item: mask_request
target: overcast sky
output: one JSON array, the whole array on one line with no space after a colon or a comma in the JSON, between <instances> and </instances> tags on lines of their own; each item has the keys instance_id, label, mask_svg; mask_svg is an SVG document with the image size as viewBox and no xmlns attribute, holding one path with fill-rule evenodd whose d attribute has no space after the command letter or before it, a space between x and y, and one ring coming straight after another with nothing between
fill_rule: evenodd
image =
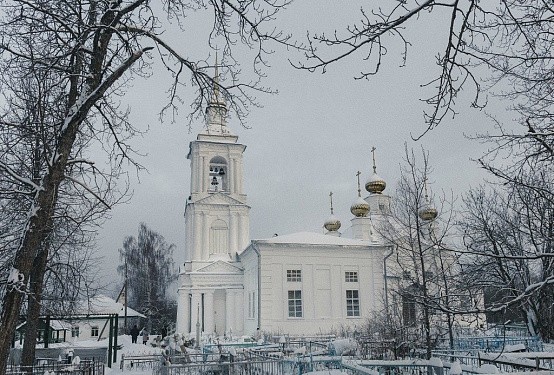
<instances>
[{"instance_id":1,"label":"overcast sky","mask_svg":"<svg viewBox=\"0 0 554 375\"><path fill-rule=\"evenodd\" d=\"M245 187L251 209L251 238L261 238L301 231L323 232L322 224L329 215L328 193L334 191L335 212L346 229L352 216L348 208L357 197L356 172L361 170L362 185L371 173L371 147L376 146L377 173L389 183L385 193L393 195L405 144L417 151L422 147L429 151L432 169L431 190L452 190L458 195L482 182L485 175L472 160L483 154L484 146L464 137L492 128L485 112L469 108L470 92L464 92L457 100L459 114L454 119L448 118L437 128L417 142L411 141L411 135L419 135L425 128L422 115L425 105L419 100L427 94L420 86L436 75L435 57L446 42L447 32L440 14L422 17L406 31L412 35L406 68L402 66L398 42L391 45L380 73L369 80L354 80L353 76L361 71L363 62L359 57L330 67L326 74L299 71L290 66L287 59L298 60L302 56L279 50L270 58L271 68L266 70L268 76L264 84L278 90L280 94L258 97L264 108L254 108L247 120L250 128L243 128L233 116L227 124L247 147L244 155ZM158 114L164 102L167 80L157 77L147 80L136 80L125 100L132 112L131 119L140 128L151 128L147 134L133 141L134 147L147 155L140 160L149 170L139 174L140 184L134 171L131 178L134 194L129 203L115 207L99 234L99 255L103 256L103 274L119 283L115 269L119 261L117 251L126 235L137 235L139 223L143 222L176 245L175 260L178 265L184 260L184 203L190 192L190 163L186 158L190 143L205 124L198 120L189 134L186 118L188 103L183 106L176 122L167 121L160 123ZM360 18L358 5L354 2L303 0L292 4L279 20L282 29L292 32L301 40L308 31L332 30ZM198 51L198 56L207 57L209 52L199 31L202 22L188 17L189 32L168 34L184 48ZM488 111L505 116L501 105L490 105Z\"/></svg>"}]
</instances>

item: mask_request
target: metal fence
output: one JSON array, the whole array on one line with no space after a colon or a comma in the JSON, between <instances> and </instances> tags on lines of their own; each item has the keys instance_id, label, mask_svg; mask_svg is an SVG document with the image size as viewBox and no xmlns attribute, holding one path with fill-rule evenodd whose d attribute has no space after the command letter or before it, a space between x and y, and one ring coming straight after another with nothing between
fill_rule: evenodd
<instances>
[{"instance_id":1,"label":"metal fence","mask_svg":"<svg viewBox=\"0 0 554 375\"><path fill-rule=\"evenodd\" d=\"M267 360L263 361L253 361L225 362L221 363L215 362L179 364L164 365L160 364L154 366L153 374L158 375L186 375L199 374L222 375L278 375L293 374L294 372L286 366L285 362L280 360Z\"/></svg>"},{"instance_id":2,"label":"metal fence","mask_svg":"<svg viewBox=\"0 0 554 375\"><path fill-rule=\"evenodd\" d=\"M460 337L455 339L454 344L454 348L458 350L477 349L485 351L501 351L508 346L513 345L524 345L528 350L535 351L543 351L543 342L537 337L515 337L505 336L507 337L499 336L476 336L474 337Z\"/></svg>"},{"instance_id":3,"label":"metal fence","mask_svg":"<svg viewBox=\"0 0 554 375\"><path fill-rule=\"evenodd\" d=\"M6 373L8 375L16 375L25 374L42 375L47 374L61 375L65 374L78 375L104 375L105 371L105 365L103 362L82 360L79 364L66 364L55 361L46 360L42 360L33 366L8 365Z\"/></svg>"}]
</instances>

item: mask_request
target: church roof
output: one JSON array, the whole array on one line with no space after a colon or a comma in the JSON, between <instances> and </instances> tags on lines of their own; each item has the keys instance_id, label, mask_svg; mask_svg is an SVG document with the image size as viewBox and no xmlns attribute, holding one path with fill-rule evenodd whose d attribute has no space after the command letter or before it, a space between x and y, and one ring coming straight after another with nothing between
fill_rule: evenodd
<instances>
[{"instance_id":1,"label":"church roof","mask_svg":"<svg viewBox=\"0 0 554 375\"><path fill-rule=\"evenodd\" d=\"M310 232L298 232L296 233L275 236L267 239L258 240L255 242L273 244L296 244L319 245L331 245L354 246L369 246L368 242L363 240L339 237Z\"/></svg>"}]
</instances>

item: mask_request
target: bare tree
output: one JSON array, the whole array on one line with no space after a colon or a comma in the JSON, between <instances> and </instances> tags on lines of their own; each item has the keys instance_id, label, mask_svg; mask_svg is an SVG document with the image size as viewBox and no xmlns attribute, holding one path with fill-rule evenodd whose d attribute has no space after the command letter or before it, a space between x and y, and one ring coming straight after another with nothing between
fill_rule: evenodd
<instances>
[{"instance_id":1,"label":"bare tree","mask_svg":"<svg viewBox=\"0 0 554 375\"><path fill-rule=\"evenodd\" d=\"M504 148L523 144L523 159L532 154L539 154L545 158L552 159L554 138L553 113L553 83L552 76L554 61L551 51L554 27L551 21L554 11L550 3L542 0L504 0L497 2L486 2L474 0L458 0L447 2L432 0L407 0L382 3L362 7L360 20L352 22L348 25L340 25L338 31L309 35L305 60L294 64L301 69L324 72L333 65L345 60L360 62L360 73L356 78L370 79L372 75L378 74L383 64L390 61L392 47L400 43L402 50L400 58L403 66L409 64L412 37L409 28L417 23L431 23L433 27L426 26L430 38L442 40L444 47L438 51L418 51L436 57L437 71L431 81L421 83L425 89L433 88L433 94L422 99L430 106L423 114L428 130L433 129L446 117L455 115L458 96L463 89L471 89L472 95L471 106L481 108L487 104L486 95L491 94L509 100L508 108L519 114L520 129L516 132L501 128L497 133L491 132L486 136L498 139L498 147ZM447 22L437 23L439 19Z\"/></svg>"},{"instance_id":2,"label":"bare tree","mask_svg":"<svg viewBox=\"0 0 554 375\"><path fill-rule=\"evenodd\" d=\"M61 184L54 214L52 230L38 250L33 263L26 295L26 339L24 343L21 362L22 366L31 366L34 362L34 355L39 323L39 315L47 313L61 315L80 297L81 292L90 291L92 269L86 269L91 265L90 258L95 226L101 224L98 220L109 208L106 202L110 200L106 194L101 201L73 182L74 176L83 178L86 174L82 168L72 167L66 173L66 182ZM4 155L12 161L12 168L19 170L19 176L39 184L42 176L47 172L47 160L45 156L51 154L55 148L55 123L61 120L60 103L61 94L51 83L52 76L47 69L33 71L23 79L19 78L5 78L4 83L10 85L7 116L5 116L6 126L1 133L5 141ZM1 195L5 204L5 212L9 212L11 221L1 218L4 227L17 231L21 224L25 222L31 201L28 196L10 189L13 182L8 176L1 176L9 178L1 179ZM2 247L9 258L13 257L16 247L13 241L2 242Z\"/></svg>"},{"instance_id":3,"label":"bare tree","mask_svg":"<svg viewBox=\"0 0 554 375\"><path fill-rule=\"evenodd\" d=\"M35 75L36 71L46 71L49 79L46 89L58 96L45 115L50 116L56 107L58 115L46 119L51 129L50 149L41 154L45 169L38 182L30 179L21 171L22 164L12 146L3 146L0 161L0 171L2 183L2 206L11 210L11 204L18 199L26 203L19 208L25 215L17 215L20 222L2 239L14 246L14 254L8 257L5 266L9 269L0 320L0 374L5 372L9 347L25 295L34 260L45 247L55 225L56 212L62 209L59 200L64 188L70 186L84 192L94 201L109 205L104 196L111 194L115 176L100 169L83 152L91 142L100 142L111 157L112 164L117 167L125 159L133 161L133 150L127 140L136 132L127 119L127 113L119 107L118 96L127 90L131 77L148 76L151 58L157 55L173 79L166 109L174 109L186 78L198 94L193 104L192 116L199 114L206 103L214 86L220 91L236 114L241 118L253 102L253 93L266 90L256 81L241 83L237 74L240 70L232 48L239 42L254 50L254 68L259 74L267 51L264 43L272 41L288 44L287 36L279 33L271 23L278 11L288 4L286 0L276 2L264 0L206 1L184 0L164 1L159 9L146 0L89 1L85 2L77 0L35 1L12 0L1 4L0 39L2 77L0 83L8 99L18 87L15 80ZM162 16L179 21L195 10L213 12L213 30L206 38L208 43L223 46L223 69L230 84L224 85L210 78L209 63L188 58L163 39ZM8 118L7 114L14 108L10 100L0 117L5 145L18 145L18 133L11 132L26 125Z\"/></svg>"},{"instance_id":4,"label":"bare tree","mask_svg":"<svg viewBox=\"0 0 554 375\"><path fill-rule=\"evenodd\" d=\"M487 310L493 312L504 312L510 309L519 310L519 320L526 322L531 335L540 335L544 341L554 338L554 331L550 325L554 315L552 310L554 282L554 251L553 247L554 221L554 202L550 193L553 189L552 170L542 170L526 176L525 184L532 188L516 183L488 188L481 188L471 191L465 199L466 208L466 216L462 222L467 254L464 261L464 268L473 275L472 280L474 284L495 294L496 298L488 303ZM544 191L537 190L535 186L540 186Z\"/></svg>"},{"instance_id":5,"label":"bare tree","mask_svg":"<svg viewBox=\"0 0 554 375\"><path fill-rule=\"evenodd\" d=\"M394 254L395 264L391 264L391 273L395 275L399 281L395 291L397 304L388 311L401 317L400 321L403 331L412 332L415 339L424 338L424 342L419 344L425 348L427 357L430 358L432 349L436 346L438 340L446 336L451 347L453 346L454 315L453 308L460 300L454 296L460 294L455 282L457 275L457 254L448 247L448 239L452 232L453 214L450 201L441 198L441 213L433 206L427 182L431 172L427 152L422 151L422 160L418 162L413 151L406 150L405 163L401 170L401 175L393 202L389 221L378 230L395 249Z\"/></svg>"}]
</instances>

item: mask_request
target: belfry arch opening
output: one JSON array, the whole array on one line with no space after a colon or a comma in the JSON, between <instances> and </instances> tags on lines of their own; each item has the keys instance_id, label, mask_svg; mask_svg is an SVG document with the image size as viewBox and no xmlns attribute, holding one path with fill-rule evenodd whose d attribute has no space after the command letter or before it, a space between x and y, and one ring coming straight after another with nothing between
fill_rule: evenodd
<instances>
[{"instance_id":1,"label":"belfry arch opening","mask_svg":"<svg viewBox=\"0 0 554 375\"><path fill-rule=\"evenodd\" d=\"M228 169L227 162L224 158L220 156L216 156L211 159L209 163L209 174L208 189L210 192L225 191L229 191L228 184Z\"/></svg>"}]
</instances>

